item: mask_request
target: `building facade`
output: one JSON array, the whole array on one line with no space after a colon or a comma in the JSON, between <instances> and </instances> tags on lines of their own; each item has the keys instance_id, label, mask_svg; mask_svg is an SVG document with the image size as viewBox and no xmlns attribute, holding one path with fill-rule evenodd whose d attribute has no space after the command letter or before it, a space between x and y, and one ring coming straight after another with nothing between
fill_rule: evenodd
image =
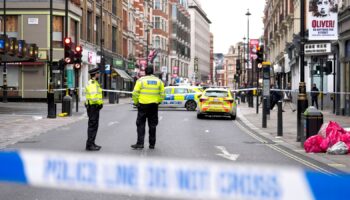
<instances>
[{"instance_id":1,"label":"building facade","mask_svg":"<svg viewBox=\"0 0 350 200\"><path fill-rule=\"evenodd\" d=\"M188 70L188 74L190 78L193 83L201 83L201 82L205 83L209 80L210 70L210 48L208 48L210 45L210 26L211 22L201 7L199 3L195 0L191 0L189 6L189 11L191 18L191 59L190 66Z\"/></svg>"},{"instance_id":2,"label":"building facade","mask_svg":"<svg viewBox=\"0 0 350 200\"><path fill-rule=\"evenodd\" d=\"M329 93L334 92L336 88L334 75L326 70L329 65L333 66L337 57L333 55L336 53L337 41L325 40L311 40L308 36L308 27L307 27L309 8L309 1L291 0L289 1L275 0L266 1L264 24L264 41L265 45L266 59L272 63L272 81L278 88L285 88L287 84L291 82L292 90L296 90L299 88L300 76L300 71L302 67L305 73L306 89L308 93L314 83L324 95L320 95L320 108L333 108L333 98ZM304 14L306 35L305 39L304 58L304 63L300 64L300 20L301 16L300 5L301 1L305 3L305 9ZM296 101L297 92L293 93ZM345 99L343 99L343 108L345 104ZM339 52L343 48L339 46Z\"/></svg>"},{"instance_id":3,"label":"building facade","mask_svg":"<svg viewBox=\"0 0 350 200\"><path fill-rule=\"evenodd\" d=\"M169 84L177 84L185 82L188 82L188 71L190 63L191 51L190 53L191 43L191 30L190 15L188 11L188 4L187 0L170 0L169 15L170 15L169 26L169 32L170 36L169 41L169 63L170 65L168 71L170 72L168 75Z\"/></svg>"},{"instance_id":4,"label":"building facade","mask_svg":"<svg viewBox=\"0 0 350 200\"><path fill-rule=\"evenodd\" d=\"M229 49L227 55L226 53L224 57L224 61L226 68L226 81L225 86L227 86L232 89L236 89L237 88L238 82L236 78L235 79L237 72L237 67L236 65L239 58L238 45L234 46L231 46Z\"/></svg>"},{"instance_id":5,"label":"building facade","mask_svg":"<svg viewBox=\"0 0 350 200\"><path fill-rule=\"evenodd\" d=\"M10 37L14 37L18 40L26 40L27 43L36 43L39 48L39 58L37 62L15 62L7 64L7 76L8 98L27 100L45 100L47 95L48 81L50 78L50 68L48 64L50 44L50 11L49 0L45 3L41 1L27 0L25 1L8 1L6 5L6 34ZM53 38L53 55L52 78L54 83L53 88L60 88L65 87L64 82L73 88L74 84L74 70L69 66L66 71L66 82L63 76L63 70L59 68L58 61L63 58L63 39L65 36L65 5L64 1L54 1L53 6ZM72 38L73 44L80 44L80 28L82 12L80 5L80 1L69 1L68 13L67 36ZM0 30L2 35L4 32L4 16L2 16ZM0 75L0 83L3 84L3 63L2 63ZM60 97L60 93L56 92L56 99ZM1 11L4 10L3 4L0 4Z\"/></svg>"},{"instance_id":6,"label":"building facade","mask_svg":"<svg viewBox=\"0 0 350 200\"><path fill-rule=\"evenodd\" d=\"M168 46L169 48L169 14L170 10L169 5L170 5L168 0L154 0L153 11L153 28L152 32L153 50L157 52L157 56L154 60L154 65L155 71L159 76L166 84L169 82L167 74L168 73L169 59L168 53L169 51Z\"/></svg>"}]
</instances>

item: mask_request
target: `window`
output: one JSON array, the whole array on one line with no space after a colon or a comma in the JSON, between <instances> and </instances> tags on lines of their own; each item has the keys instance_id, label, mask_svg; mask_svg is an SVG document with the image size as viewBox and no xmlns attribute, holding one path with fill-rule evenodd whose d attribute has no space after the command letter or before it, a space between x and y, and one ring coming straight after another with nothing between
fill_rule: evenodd
<instances>
[{"instance_id":1,"label":"window","mask_svg":"<svg viewBox=\"0 0 350 200\"><path fill-rule=\"evenodd\" d=\"M113 26L112 29L112 51L115 52L117 51L116 45L117 43L117 28Z\"/></svg>"},{"instance_id":2,"label":"window","mask_svg":"<svg viewBox=\"0 0 350 200\"><path fill-rule=\"evenodd\" d=\"M167 10L168 1L167 0L163 0L162 5L162 10L164 13L168 13Z\"/></svg>"},{"instance_id":3,"label":"window","mask_svg":"<svg viewBox=\"0 0 350 200\"><path fill-rule=\"evenodd\" d=\"M174 93L175 94L184 94L188 93L187 89L183 88L175 88Z\"/></svg>"},{"instance_id":4,"label":"window","mask_svg":"<svg viewBox=\"0 0 350 200\"><path fill-rule=\"evenodd\" d=\"M162 0L154 0L154 9L157 10L161 10L161 2L160 1Z\"/></svg>"},{"instance_id":5,"label":"window","mask_svg":"<svg viewBox=\"0 0 350 200\"><path fill-rule=\"evenodd\" d=\"M62 48L63 46L63 39L62 41L63 35L63 17L61 16L53 16L53 47L56 48Z\"/></svg>"},{"instance_id":6,"label":"window","mask_svg":"<svg viewBox=\"0 0 350 200\"><path fill-rule=\"evenodd\" d=\"M16 14L15 16L7 15L6 18L6 34L10 37L18 37L18 17ZM0 30L3 34L4 30L4 26L3 19L1 16L0 21L1 25Z\"/></svg>"},{"instance_id":7,"label":"window","mask_svg":"<svg viewBox=\"0 0 350 200\"><path fill-rule=\"evenodd\" d=\"M93 12L89 11L87 13L87 40L88 42L92 42L92 13Z\"/></svg>"},{"instance_id":8,"label":"window","mask_svg":"<svg viewBox=\"0 0 350 200\"><path fill-rule=\"evenodd\" d=\"M160 37L158 36L156 36L154 42L154 47L156 48L160 48Z\"/></svg>"},{"instance_id":9,"label":"window","mask_svg":"<svg viewBox=\"0 0 350 200\"><path fill-rule=\"evenodd\" d=\"M112 0L112 12L115 16L117 13L117 0Z\"/></svg>"},{"instance_id":10,"label":"window","mask_svg":"<svg viewBox=\"0 0 350 200\"><path fill-rule=\"evenodd\" d=\"M206 91L205 96L212 97L228 97L228 93L227 91L211 90L210 91Z\"/></svg>"},{"instance_id":11,"label":"window","mask_svg":"<svg viewBox=\"0 0 350 200\"><path fill-rule=\"evenodd\" d=\"M95 32L96 36L96 44L100 44L101 34L101 20L100 16L96 16L96 32L95 30L96 34Z\"/></svg>"},{"instance_id":12,"label":"window","mask_svg":"<svg viewBox=\"0 0 350 200\"><path fill-rule=\"evenodd\" d=\"M72 43L77 44L78 44L78 32L77 30L78 26L78 22L72 19L70 21L70 28L69 37L71 37Z\"/></svg>"},{"instance_id":13,"label":"window","mask_svg":"<svg viewBox=\"0 0 350 200\"><path fill-rule=\"evenodd\" d=\"M172 5L172 18L173 20L177 20L177 6L176 5Z\"/></svg>"},{"instance_id":14,"label":"window","mask_svg":"<svg viewBox=\"0 0 350 200\"><path fill-rule=\"evenodd\" d=\"M160 23L160 17L154 17L154 28L156 29L160 29L161 24Z\"/></svg>"},{"instance_id":15,"label":"window","mask_svg":"<svg viewBox=\"0 0 350 200\"><path fill-rule=\"evenodd\" d=\"M166 88L165 90L165 94L171 94L172 88Z\"/></svg>"}]
</instances>

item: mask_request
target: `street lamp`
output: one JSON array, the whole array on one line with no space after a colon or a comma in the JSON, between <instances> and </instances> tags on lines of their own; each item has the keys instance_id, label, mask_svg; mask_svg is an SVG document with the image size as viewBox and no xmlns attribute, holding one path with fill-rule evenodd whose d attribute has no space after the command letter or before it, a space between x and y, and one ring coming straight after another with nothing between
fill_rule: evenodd
<instances>
[{"instance_id":1,"label":"street lamp","mask_svg":"<svg viewBox=\"0 0 350 200\"><path fill-rule=\"evenodd\" d=\"M148 67L148 63L149 59L148 60L149 50L149 46L148 48L149 42L149 33L150 29L147 27L146 31L145 29L146 35L146 69Z\"/></svg>"},{"instance_id":2,"label":"street lamp","mask_svg":"<svg viewBox=\"0 0 350 200\"><path fill-rule=\"evenodd\" d=\"M248 8L247 11L245 15L247 16L247 66L248 70L250 66L249 61L250 63L250 55L249 36L249 16L252 14L248 11L250 10ZM251 66L250 71L251 69L250 75L251 73L251 77L249 79L249 69L248 72L248 82L250 87L252 86L253 82L253 69ZM248 102L249 107L253 107L253 104L252 91L249 91Z\"/></svg>"},{"instance_id":3,"label":"street lamp","mask_svg":"<svg viewBox=\"0 0 350 200\"><path fill-rule=\"evenodd\" d=\"M298 99L297 120L297 142L301 141L301 138L303 127L304 129L301 116L304 112L308 106L308 102L306 94L305 73L304 59L305 51L304 53L305 39L305 0L301 0L300 3L300 14L301 12L300 21L300 41L301 39L300 46L300 77L299 90Z\"/></svg>"},{"instance_id":4,"label":"street lamp","mask_svg":"<svg viewBox=\"0 0 350 200\"><path fill-rule=\"evenodd\" d=\"M242 79L244 86L246 82L245 83L246 79L246 69L247 69L245 56L246 54L245 50L246 51L245 45L246 45L245 43L246 37L243 37L243 55L242 53L243 57L244 69L242 75L243 73L243 81Z\"/></svg>"}]
</instances>

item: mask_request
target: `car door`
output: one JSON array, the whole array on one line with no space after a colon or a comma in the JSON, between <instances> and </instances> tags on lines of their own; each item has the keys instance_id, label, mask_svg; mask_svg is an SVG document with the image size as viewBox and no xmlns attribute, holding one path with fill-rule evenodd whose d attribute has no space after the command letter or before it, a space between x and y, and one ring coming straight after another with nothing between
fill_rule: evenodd
<instances>
[{"instance_id":1,"label":"car door","mask_svg":"<svg viewBox=\"0 0 350 200\"><path fill-rule=\"evenodd\" d=\"M174 88L174 107L182 108L185 107L186 100L186 96L188 92L188 89L183 87L176 87L178 88Z\"/></svg>"},{"instance_id":2,"label":"car door","mask_svg":"<svg viewBox=\"0 0 350 200\"><path fill-rule=\"evenodd\" d=\"M165 94L165 98L160 105L160 107L171 107L171 102L173 102L174 98L173 92L173 88L171 87L166 87L164 90Z\"/></svg>"}]
</instances>

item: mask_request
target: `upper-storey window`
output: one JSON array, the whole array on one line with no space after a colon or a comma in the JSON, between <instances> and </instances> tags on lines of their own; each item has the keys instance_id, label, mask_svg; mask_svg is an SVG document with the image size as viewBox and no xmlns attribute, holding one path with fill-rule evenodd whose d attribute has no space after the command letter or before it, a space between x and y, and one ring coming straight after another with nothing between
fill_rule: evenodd
<instances>
[{"instance_id":1,"label":"upper-storey window","mask_svg":"<svg viewBox=\"0 0 350 200\"><path fill-rule=\"evenodd\" d=\"M154 9L157 10L162 10L161 4L161 0L154 0Z\"/></svg>"},{"instance_id":2,"label":"upper-storey window","mask_svg":"<svg viewBox=\"0 0 350 200\"><path fill-rule=\"evenodd\" d=\"M8 36L9 37L18 37L18 16L16 15L7 15L6 18L6 33ZM0 20L1 25L0 28L1 33L3 34L4 30L4 26L3 17L1 17Z\"/></svg>"}]
</instances>

